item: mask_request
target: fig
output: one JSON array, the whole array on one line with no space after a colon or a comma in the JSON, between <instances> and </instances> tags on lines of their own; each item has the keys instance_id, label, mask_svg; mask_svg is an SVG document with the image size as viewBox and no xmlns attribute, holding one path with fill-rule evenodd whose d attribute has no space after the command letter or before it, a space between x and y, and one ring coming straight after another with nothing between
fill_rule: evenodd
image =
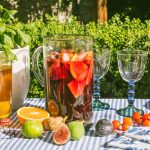
<instances>
[{"instance_id":1,"label":"fig","mask_svg":"<svg viewBox=\"0 0 150 150\"><path fill-rule=\"evenodd\" d=\"M83 121L75 120L77 121L72 121L67 124L67 126L68 126L71 133L71 139L74 140L79 140L83 137L85 133L85 129L83 123Z\"/></svg>"},{"instance_id":2,"label":"fig","mask_svg":"<svg viewBox=\"0 0 150 150\"><path fill-rule=\"evenodd\" d=\"M49 131L50 130L54 131L54 130L58 129L57 128L61 123L65 123L65 120L68 118L64 117L66 118L60 117L50 117L46 119L43 121L43 123L44 129Z\"/></svg>"},{"instance_id":3,"label":"fig","mask_svg":"<svg viewBox=\"0 0 150 150\"><path fill-rule=\"evenodd\" d=\"M100 119L102 120L97 121L95 128L96 133L98 136L102 136L110 134L112 134L113 130L113 126L110 121L109 121L105 119Z\"/></svg>"},{"instance_id":4,"label":"fig","mask_svg":"<svg viewBox=\"0 0 150 150\"><path fill-rule=\"evenodd\" d=\"M67 125L63 123L62 122L60 126L59 124L59 126L55 131L53 135L53 140L55 144L60 145L66 144L70 139L71 135L69 129Z\"/></svg>"}]
</instances>

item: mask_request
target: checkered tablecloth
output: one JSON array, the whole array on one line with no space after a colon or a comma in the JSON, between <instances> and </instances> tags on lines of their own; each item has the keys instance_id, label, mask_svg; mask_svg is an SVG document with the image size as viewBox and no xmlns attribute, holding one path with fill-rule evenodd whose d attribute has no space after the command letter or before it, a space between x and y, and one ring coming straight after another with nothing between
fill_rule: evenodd
<instances>
[{"instance_id":1,"label":"checkered tablecloth","mask_svg":"<svg viewBox=\"0 0 150 150\"><path fill-rule=\"evenodd\" d=\"M0 150L101 150L106 149L108 150L107 145L107 143L117 136L116 134L108 135L110 136L99 137L95 136L95 127L91 128L80 141L70 141L66 144L61 146L55 145L53 144L52 137L52 133L50 132L44 132L42 137L37 139L28 139L23 137L19 129L21 124L17 123L15 129L15 137L14 135L10 136L9 134L5 133L1 130L0 131ZM98 111L94 111L93 115L92 122L96 123L99 119L107 119L111 121L115 119L122 121L123 117L116 114L116 110L124 107L128 104L126 99L102 99L102 101L104 101L110 104L110 109L108 110ZM45 103L44 99L30 98L29 98L25 100L24 105L25 106L39 106L37 107L45 108ZM141 108L146 112L144 113L150 112L150 99L136 99L134 103L136 107ZM14 122L18 122L16 115L16 112L14 112L11 117L11 118Z\"/></svg>"}]
</instances>

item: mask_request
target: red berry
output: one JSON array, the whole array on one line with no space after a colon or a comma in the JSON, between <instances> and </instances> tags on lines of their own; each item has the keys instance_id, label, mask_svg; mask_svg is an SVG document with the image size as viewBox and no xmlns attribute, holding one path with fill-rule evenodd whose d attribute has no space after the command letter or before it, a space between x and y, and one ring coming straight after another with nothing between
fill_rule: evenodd
<instances>
[{"instance_id":1,"label":"red berry","mask_svg":"<svg viewBox=\"0 0 150 150\"><path fill-rule=\"evenodd\" d=\"M113 120L112 124L113 124L114 129L119 129L120 125L120 122L117 120Z\"/></svg>"}]
</instances>

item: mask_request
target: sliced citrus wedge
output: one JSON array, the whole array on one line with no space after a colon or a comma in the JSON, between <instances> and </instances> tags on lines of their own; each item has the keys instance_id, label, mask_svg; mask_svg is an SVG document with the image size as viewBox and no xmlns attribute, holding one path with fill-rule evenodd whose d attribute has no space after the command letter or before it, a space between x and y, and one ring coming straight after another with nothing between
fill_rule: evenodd
<instances>
[{"instance_id":1,"label":"sliced citrus wedge","mask_svg":"<svg viewBox=\"0 0 150 150\"><path fill-rule=\"evenodd\" d=\"M86 70L87 70L88 66L82 61L71 61L70 64L70 71L72 75L76 80L79 76L80 75Z\"/></svg>"},{"instance_id":2,"label":"sliced citrus wedge","mask_svg":"<svg viewBox=\"0 0 150 150\"><path fill-rule=\"evenodd\" d=\"M88 74L89 70L87 69L81 73L77 78L78 81L82 81L85 80Z\"/></svg>"},{"instance_id":3,"label":"sliced citrus wedge","mask_svg":"<svg viewBox=\"0 0 150 150\"><path fill-rule=\"evenodd\" d=\"M81 53L74 54L71 60L72 61L83 61L87 56L87 52L79 52Z\"/></svg>"},{"instance_id":4,"label":"sliced citrus wedge","mask_svg":"<svg viewBox=\"0 0 150 150\"><path fill-rule=\"evenodd\" d=\"M6 118L10 115L11 111L11 105L10 101L4 101L0 102L0 111L1 115L0 113L0 119L5 118Z\"/></svg>"},{"instance_id":5,"label":"sliced citrus wedge","mask_svg":"<svg viewBox=\"0 0 150 150\"><path fill-rule=\"evenodd\" d=\"M49 117L50 117L50 115L46 110L36 107L22 107L17 110L17 115L18 119L22 125L26 120L40 120L38 121L43 122L43 120Z\"/></svg>"}]
</instances>

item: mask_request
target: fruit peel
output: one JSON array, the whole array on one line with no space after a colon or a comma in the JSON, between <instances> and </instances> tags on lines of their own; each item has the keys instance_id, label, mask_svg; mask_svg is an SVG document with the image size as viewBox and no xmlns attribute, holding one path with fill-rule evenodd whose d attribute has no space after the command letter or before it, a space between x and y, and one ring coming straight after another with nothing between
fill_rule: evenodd
<instances>
[{"instance_id":1,"label":"fruit peel","mask_svg":"<svg viewBox=\"0 0 150 150\"><path fill-rule=\"evenodd\" d=\"M50 117L44 120L43 123L44 129L48 131L55 131L63 122L64 124L67 118L67 117L64 118L60 116L58 117Z\"/></svg>"}]
</instances>

